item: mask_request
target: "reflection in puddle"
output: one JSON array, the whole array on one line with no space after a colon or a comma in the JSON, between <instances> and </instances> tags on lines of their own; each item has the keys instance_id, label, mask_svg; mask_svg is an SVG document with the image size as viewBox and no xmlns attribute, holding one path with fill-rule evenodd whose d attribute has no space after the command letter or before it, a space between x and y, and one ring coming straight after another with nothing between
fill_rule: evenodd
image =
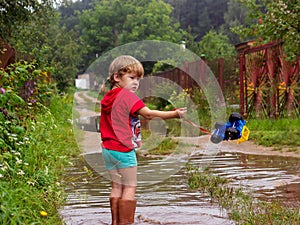
<instances>
[{"instance_id":1,"label":"reflection in puddle","mask_svg":"<svg viewBox=\"0 0 300 225\"><path fill-rule=\"evenodd\" d=\"M278 199L295 204L299 204L300 200L300 163L299 159L270 156L261 156L230 153L223 153L213 157L213 159L196 155L191 158L189 163L195 166L203 167L209 161L209 165L214 174L228 178L232 184L237 187L241 187L256 197L266 200ZM202 193L188 189L184 170L181 170L164 181L150 185L143 185L138 188L136 197L138 201L136 216L136 224L208 224L220 224L224 225L235 223L227 219L226 211L220 209L217 205L211 204L209 199ZM68 169L66 181L68 198L65 207L61 210L61 214L67 225L90 224L110 224L110 212L108 199L110 190L110 181L101 176L95 176L89 177L83 169L84 166L88 166L85 162L78 160L75 166ZM140 165L159 164L162 160L150 158L139 158ZM100 153L97 153L101 161Z\"/></svg>"},{"instance_id":2,"label":"reflection in puddle","mask_svg":"<svg viewBox=\"0 0 300 225\"><path fill-rule=\"evenodd\" d=\"M286 201L299 202L300 186L300 160L297 158L289 158L274 156L260 156L256 155L234 154L230 153L230 154L219 155L211 166L215 174L226 177L231 180L232 184L246 188L250 192L252 192L254 196L266 200L271 200L273 199ZM291 194L292 191L296 197L294 198L290 198ZM293 188L287 188L292 184L293 184Z\"/></svg>"}]
</instances>

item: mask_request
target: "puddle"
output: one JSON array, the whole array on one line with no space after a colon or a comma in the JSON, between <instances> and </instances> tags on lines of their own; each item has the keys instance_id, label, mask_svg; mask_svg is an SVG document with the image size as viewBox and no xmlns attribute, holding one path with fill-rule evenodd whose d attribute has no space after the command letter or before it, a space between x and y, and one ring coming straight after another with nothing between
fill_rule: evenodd
<instances>
[{"instance_id":1,"label":"puddle","mask_svg":"<svg viewBox=\"0 0 300 225\"><path fill-rule=\"evenodd\" d=\"M246 191L252 194L253 196L263 200L270 201L275 199L298 205L300 202L300 162L299 158L272 156L253 155L230 153L224 153L221 155L215 156L214 163L210 164L210 166L214 174L224 177L230 180L233 185L237 187L241 187ZM202 157L195 156L191 161L201 165Z\"/></svg>"},{"instance_id":2,"label":"puddle","mask_svg":"<svg viewBox=\"0 0 300 225\"><path fill-rule=\"evenodd\" d=\"M270 156L262 156L228 153L223 153L211 158L198 155L193 156L190 160L190 164L201 167L208 162L213 172L216 174L230 179L231 183L237 187L241 187L256 197L265 200L280 199L285 202L297 205L300 201L300 163L299 159ZM142 185L138 187L136 198L138 202L135 217L136 224L179 224L202 225L200 224L219 225L235 224L229 220L225 211L220 209L218 205L211 204L209 199L200 192L189 190L187 186L184 170L181 170L177 173L172 175L167 179L162 182L158 182L151 185ZM89 165L83 160L77 160L74 166L70 168L66 171L66 181L68 198L65 206L60 212L67 225L79 225L110 224L110 212L108 199L110 190L110 181L104 177L96 174L90 178L83 168ZM144 166L151 164L159 164L162 160L146 158L148 159L139 159L139 165ZM102 160L99 153L90 154L91 158Z\"/></svg>"}]
</instances>

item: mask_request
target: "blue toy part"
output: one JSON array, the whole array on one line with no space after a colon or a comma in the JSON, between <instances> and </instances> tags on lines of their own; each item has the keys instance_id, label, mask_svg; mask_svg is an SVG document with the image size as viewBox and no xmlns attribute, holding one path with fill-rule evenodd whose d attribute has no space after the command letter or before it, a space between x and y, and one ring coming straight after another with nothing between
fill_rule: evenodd
<instances>
[{"instance_id":1,"label":"blue toy part","mask_svg":"<svg viewBox=\"0 0 300 225\"><path fill-rule=\"evenodd\" d=\"M225 124L218 121L215 125L215 129L212 134L210 140L214 143L219 143L224 140L235 140L241 138L243 129L246 123L246 121L242 119L242 117L240 113L232 113L229 118L229 119Z\"/></svg>"},{"instance_id":2,"label":"blue toy part","mask_svg":"<svg viewBox=\"0 0 300 225\"><path fill-rule=\"evenodd\" d=\"M216 122L215 127L215 129L214 129L210 139L212 142L216 144L219 143L225 139L225 137L226 125L224 123L220 122Z\"/></svg>"},{"instance_id":3,"label":"blue toy part","mask_svg":"<svg viewBox=\"0 0 300 225\"><path fill-rule=\"evenodd\" d=\"M245 127L246 121L242 119L238 120L233 122L227 121L225 126L226 126L225 134L224 136L224 140L234 140L238 139L242 136L242 132L244 125Z\"/></svg>"}]
</instances>

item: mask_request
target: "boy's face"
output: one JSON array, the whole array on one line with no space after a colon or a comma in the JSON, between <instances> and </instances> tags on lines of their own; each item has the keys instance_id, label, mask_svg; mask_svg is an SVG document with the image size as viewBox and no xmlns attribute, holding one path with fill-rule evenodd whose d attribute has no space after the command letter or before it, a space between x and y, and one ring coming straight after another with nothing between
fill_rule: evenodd
<instances>
[{"instance_id":1,"label":"boy's face","mask_svg":"<svg viewBox=\"0 0 300 225\"><path fill-rule=\"evenodd\" d=\"M139 83L141 78L136 75L137 74L131 73L127 73L120 77L116 75L115 80L118 84L118 86L119 86L128 90L134 93L136 92L139 86Z\"/></svg>"}]
</instances>

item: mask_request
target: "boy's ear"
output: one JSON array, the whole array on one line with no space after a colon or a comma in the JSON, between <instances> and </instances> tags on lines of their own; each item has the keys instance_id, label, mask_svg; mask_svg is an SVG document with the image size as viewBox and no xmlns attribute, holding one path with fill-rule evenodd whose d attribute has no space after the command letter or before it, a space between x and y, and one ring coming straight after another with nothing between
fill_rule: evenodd
<instances>
[{"instance_id":1,"label":"boy's ear","mask_svg":"<svg viewBox=\"0 0 300 225\"><path fill-rule=\"evenodd\" d=\"M114 81L119 82L120 81L120 77L118 73L114 73L113 78L114 76Z\"/></svg>"}]
</instances>

